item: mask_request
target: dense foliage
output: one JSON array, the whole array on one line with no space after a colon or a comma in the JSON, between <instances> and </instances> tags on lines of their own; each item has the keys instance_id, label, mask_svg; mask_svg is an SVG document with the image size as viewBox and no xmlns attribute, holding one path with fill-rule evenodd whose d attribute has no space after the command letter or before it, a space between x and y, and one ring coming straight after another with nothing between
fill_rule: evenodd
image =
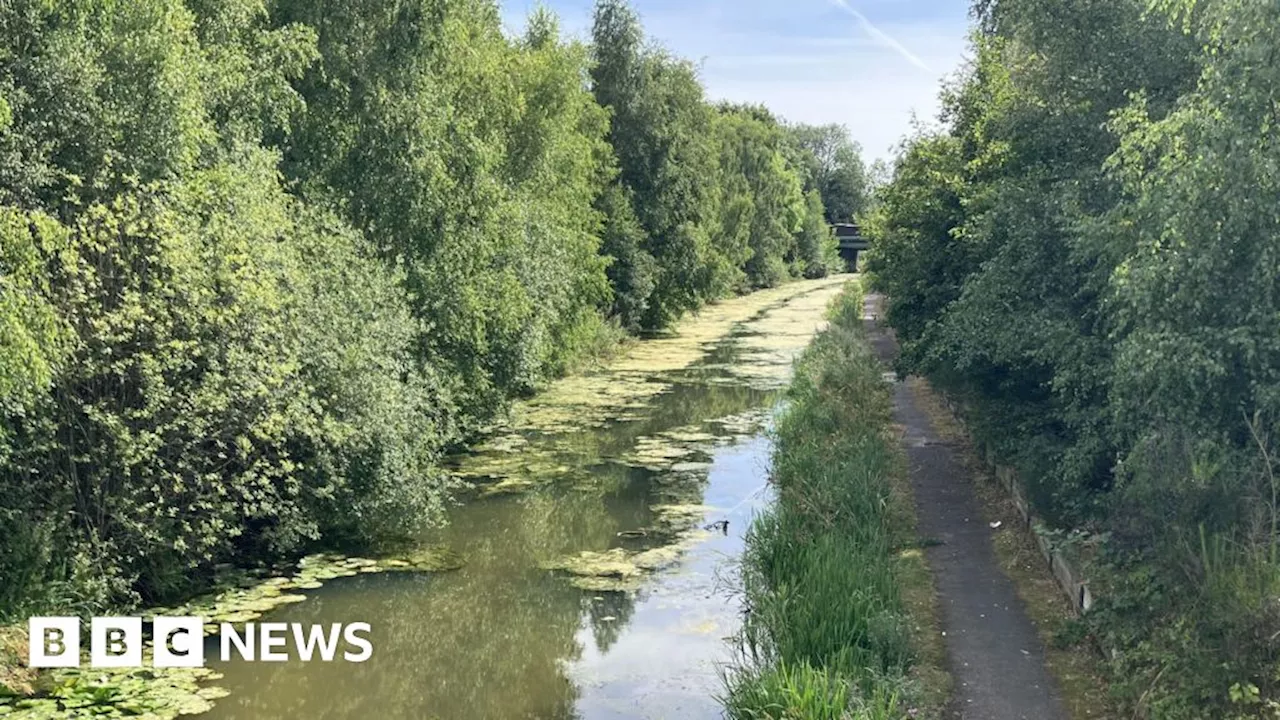
<instances>
[{"instance_id":1,"label":"dense foliage","mask_svg":"<svg viewBox=\"0 0 1280 720\"><path fill-rule=\"evenodd\" d=\"M713 298L833 268L833 238L819 222L821 201L804 195L806 151L764 110L709 105L693 66L645 43L635 13L616 0L599 4L594 45L563 38L552 15L537 12L520 38L504 34L494 0L67 0L0 3L0 617L18 617L35 608L85 612L177 597L208 584L218 564L270 561L317 545L384 543L439 520L452 484L439 461L517 397L615 343L623 332L656 329Z\"/></svg>"},{"instance_id":2,"label":"dense foliage","mask_svg":"<svg viewBox=\"0 0 1280 720\"><path fill-rule=\"evenodd\" d=\"M1102 545L1097 571L1102 604L1088 622L1111 648L1115 693L1130 710L1153 719L1272 715L1280 698L1280 632L1275 440L1280 426L1280 148L1277 143L1280 101L1280 5L1260 0L1114 0L1068 4L1029 0L979 2L973 62L959 82L945 92L945 129L908 140L870 222L874 245L869 264L889 300L888 318L904 343L903 370L923 373L966 401L977 436L1020 467L1041 509L1059 524L1088 530Z\"/></svg>"},{"instance_id":3,"label":"dense foliage","mask_svg":"<svg viewBox=\"0 0 1280 720\"><path fill-rule=\"evenodd\" d=\"M810 212L803 194L810 167L820 164L792 133L761 107L709 106L693 65L645 42L637 15L621 0L601 0L597 6L593 31L592 87L596 100L610 112L609 143L616 153L617 174L604 195L606 246L613 260L608 272L615 292L613 309L626 327L660 328L679 315L729 291L771 286L793 275L820 276L838 264L831 234L803 222ZM840 201L854 206L863 202L864 186L848 185ZM854 149L843 130L837 129L846 146ZM851 162L861 167L856 151Z\"/></svg>"}]
</instances>

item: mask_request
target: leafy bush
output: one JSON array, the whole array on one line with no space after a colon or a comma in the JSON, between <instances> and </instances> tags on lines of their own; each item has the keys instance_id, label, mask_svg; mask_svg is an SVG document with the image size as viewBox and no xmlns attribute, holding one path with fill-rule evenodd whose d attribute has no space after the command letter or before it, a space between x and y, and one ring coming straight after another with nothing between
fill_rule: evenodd
<instances>
[{"instance_id":1,"label":"leafy bush","mask_svg":"<svg viewBox=\"0 0 1280 720\"><path fill-rule=\"evenodd\" d=\"M440 456L464 443L513 400L616 344L623 333L657 328L723 294L818 271L824 252L812 226L798 256L802 155L760 110L716 113L691 64L646 46L635 15L621 2L602 0L593 47L564 37L549 12L535 12L520 38L504 34L498 5L490 0L219 0L78 0L54 3L24 0L0 5L0 572L0 619L40 610L92 611L175 598L206 587L219 563L255 564L289 558L315 546L376 546L441 520L451 485ZM729 235L721 231L730 208L744 219ZM735 149L722 168L716 151Z\"/></svg>"}]
</instances>

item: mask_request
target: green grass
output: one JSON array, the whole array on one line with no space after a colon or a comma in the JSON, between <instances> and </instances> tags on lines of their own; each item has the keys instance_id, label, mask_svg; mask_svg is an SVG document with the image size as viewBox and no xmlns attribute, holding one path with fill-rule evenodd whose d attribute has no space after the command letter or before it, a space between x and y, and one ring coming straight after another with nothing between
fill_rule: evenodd
<instances>
[{"instance_id":1,"label":"green grass","mask_svg":"<svg viewBox=\"0 0 1280 720\"><path fill-rule=\"evenodd\" d=\"M778 423L772 473L778 502L752 522L742 563L742 585L748 611L740 637L742 661L726 675L724 702L730 718L758 720L906 718L926 692L913 668L920 653L919 626L932 627L928 606L913 616L902 592L903 549L919 545L911 528L909 501L895 480L902 477L901 455L891 431L891 401L878 364L862 334L860 293L853 285L832 305L830 328L819 335L798 362L786 409Z\"/></svg>"}]
</instances>

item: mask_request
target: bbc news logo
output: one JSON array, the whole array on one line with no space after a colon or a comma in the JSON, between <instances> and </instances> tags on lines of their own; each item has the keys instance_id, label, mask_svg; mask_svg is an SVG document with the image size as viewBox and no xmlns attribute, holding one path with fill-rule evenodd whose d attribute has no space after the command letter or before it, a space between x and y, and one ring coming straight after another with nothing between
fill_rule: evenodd
<instances>
[{"instance_id":1,"label":"bbc news logo","mask_svg":"<svg viewBox=\"0 0 1280 720\"><path fill-rule=\"evenodd\" d=\"M290 644L300 661L322 660L329 663L340 657L347 662L366 662L374 651L368 637L370 626L366 623L316 625L269 623L246 623L242 632L230 623L220 623L218 634L220 659L225 662L237 658L247 661L282 662L290 660ZM91 619L89 635L89 666L99 668L142 667L144 640L142 617L96 617ZM152 625L153 650L151 661L152 667L175 668L204 667L206 657L204 621L201 617L154 617ZM76 617L32 617L29 621L29 668L76 668L81 665L81 620Z\"/></svg>"}]
</instances>

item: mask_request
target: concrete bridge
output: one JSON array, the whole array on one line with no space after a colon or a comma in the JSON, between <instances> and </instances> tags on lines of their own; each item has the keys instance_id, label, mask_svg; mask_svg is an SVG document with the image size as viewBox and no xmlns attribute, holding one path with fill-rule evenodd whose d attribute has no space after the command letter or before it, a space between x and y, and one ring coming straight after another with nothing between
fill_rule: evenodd
<instances>
[{"instance_id":1,"label":"concrete bridge","mask_svg":"<svg viewBox=\"0 0 1280 720\"><path fill-rule=\"evenodd\" d=\"M862 234L858 225L851 223L838 223L831 226L837 239L840 257L844 260L849 271L854 272L857 268L859 253L868 248L869 242Z\"/></svg>"}]
</instances>

